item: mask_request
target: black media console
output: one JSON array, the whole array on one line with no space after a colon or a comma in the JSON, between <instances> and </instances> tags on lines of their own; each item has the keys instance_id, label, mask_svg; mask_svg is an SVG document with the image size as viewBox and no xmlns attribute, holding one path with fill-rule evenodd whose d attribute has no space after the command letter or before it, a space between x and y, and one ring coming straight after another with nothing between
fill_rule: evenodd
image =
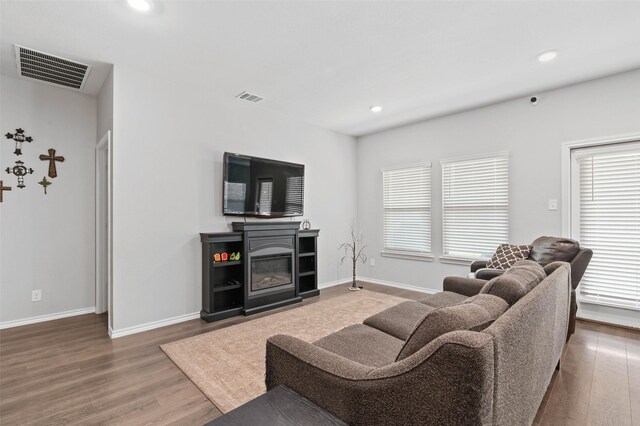
<instances>
[{"instance_id":1,"label":"black media console","mask_svg":"<svg viewBox=\"0 0 640 426\"><path fill-rule=\"evenodd\" d=\"M249 315L299 302L304 298L318 295L317 280L317 238L320 230L299 230L300 222L233 222L233 232L219 233L201 233L202 251L202 305L201 318L210 322L242 314ZM240 260L230 260L232 253L240 253ZM222 260L225 252L228 260Z\"/></svg>"}]
</instances>

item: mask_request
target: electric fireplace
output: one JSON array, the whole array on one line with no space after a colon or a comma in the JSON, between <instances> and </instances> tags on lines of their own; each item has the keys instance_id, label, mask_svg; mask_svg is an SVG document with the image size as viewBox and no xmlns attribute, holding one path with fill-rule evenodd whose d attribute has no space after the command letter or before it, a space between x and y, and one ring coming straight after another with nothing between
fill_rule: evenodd
<instances>
[{"instance_id":1,"label":"electric fireplace","mask_svg":"<svg viewBox=\"0 0 640 426\"><path fill-rule=\"evenodd\" d=\"M256 293L266 292L272 289L277 289L282 286L291 287L294 281L293 272L293 257L291 251L287 250L283 253L259 256L251 255L250 295Z\"/></svg>"}]
</instances>

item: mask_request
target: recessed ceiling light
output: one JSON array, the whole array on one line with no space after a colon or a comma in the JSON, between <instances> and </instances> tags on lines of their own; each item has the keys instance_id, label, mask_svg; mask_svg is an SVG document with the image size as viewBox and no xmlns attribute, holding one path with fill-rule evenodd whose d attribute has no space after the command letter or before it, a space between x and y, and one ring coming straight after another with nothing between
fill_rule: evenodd
<instances>
[{"instance_id":1,"label":"recessed ceiling light","mask_svg":"<svg viewBox=\"0 0 640 426\"><path fill-rule=\"evenodd\" d=\"M382 111L383 107L378 105L374 106L371 106L370 109L371 111L376 113Z\"/></svg>"},{"instance_id":2,"label":"recessed ceiling light","mask_svg":"<svg viewBox=\"0 0 640 426\"><path fill-rule=\"evenodd\" d=\"M550 50L542 53L537 56L539 62L549 62L553 60L557 57L558 53L556 50Z\"/></svg>"},{"instance_id":3,"label":"recessed ceiling light","mask_svg":"<svg viewBox=\"0 0 640 426\"><path fill-rule=\"evenodd\" d=\"M142 12L146 12L150 10L152 6L151 1L149 0L127 0L129 6L138 11Z\"/></svg>"}]
</instances>

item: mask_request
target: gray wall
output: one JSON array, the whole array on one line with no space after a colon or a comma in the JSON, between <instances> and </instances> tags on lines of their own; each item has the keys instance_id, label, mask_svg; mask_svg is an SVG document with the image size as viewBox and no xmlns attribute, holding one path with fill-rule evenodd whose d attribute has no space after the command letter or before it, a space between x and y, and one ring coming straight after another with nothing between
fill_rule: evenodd
<instances>
[{"instance_id":1,"label":"gray wall","mask_svg":"<svg viewBox=\"0 0 640 426\"><path fill-rule=\"evenodd\" d=\"M105 80L97 96L97 136L96 141L100 140L108 130L113 130L113 77L114 73L112 68Z\"/></svg>"},{"instance_id":2,"label":"gray wall","mask_svg":"<svg viewBox=\"0 0 640 426\"><path fill-rule=\"evenodd\" d=\"M358 204L359 220L369 247L369 256L375 258L375 267L362 266L358 275L424 288L440 290L444 276L467 274L468 266L442 264L436 258L442 253L441 199L441 159L502 151L510 152L510 240L514 243L527 243L541 235L560 235L562 231L562 211L548 211L547 206L548 199L561 199L561 142L640 132L640 71L634 71L573 86L536 94L541 97L537 106L530 106L527 98L518 99L373 134L358 139ZM419 162L432 161L432 245L436 261L432 263L382 257L382 203L381 168Z\"/></svg>"},{"instance_id":3,"label":"gray wall","mask_svg":"<svg viewBox=\"0 0 640 426\"><path fill-rule=\"evenodd\" d=\"M23 146L23 155L19 157L13 154L14 144L3 137L0 149L1 179L14 189L4 194L4 201L0 206L1 241L0 246L0 322L7 326L6 322L94 307L94 150L96 130L96 99L70 91L2 75L0 81L1 131L3 135L21 126L35 141ZM44 195L42 186L37 184L48 172L48 162L38 160L38 155L47 153L48 148L57 149L56 155L65 156L65 162L57 164L58 176L48 188L48 194ZM26 188L18 189L15 176L5 174L4 169L16 160L22 160L36 172L25 177ZM36 289L42 289L42 302L31 302L31 292Z\"/></svg>"},{"instance_id":4,"label":"gray wall","mask_svg":"<svg viewBox=\"0 0 640 426\"><path fill-rule=\"evenodd\" d=\"M319 282L330 282L349 275L348 265L338 266L337 246L348 237L350 221L356 215L356 144L353 138L315 127L265 110L260 105L233 99L222 99L214 93L202 92L196 83L168 81L116 62L114 86L114 189L113 193L114 239L113 329L117 333L130 332L153 322L169 320L199 312L201 308L201 261L199 232L228 232L233 219L222 216L222 154L227 151L305 164L305 217L311 221L312 227L321 229L319 241Z\"/></svg>"}]
</instances>

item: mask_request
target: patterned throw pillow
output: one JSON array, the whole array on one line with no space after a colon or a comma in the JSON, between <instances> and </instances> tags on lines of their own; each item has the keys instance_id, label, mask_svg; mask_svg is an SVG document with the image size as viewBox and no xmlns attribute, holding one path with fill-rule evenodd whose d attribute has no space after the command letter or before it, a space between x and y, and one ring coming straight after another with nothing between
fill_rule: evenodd
<instances>
[{"instance_id":1,"label":"patterned throw pillow","mask_svg":"<svg viewBox=\"0 0 640 426\"><path fill-rule=\"evenodd\" d=\"M519 260L527 259L531 251L532 247L531 245L519 245L501 244L497 249L495 253L487 264L487 268L507 270L508 269Z\"/></svg>"}]
</instances>

